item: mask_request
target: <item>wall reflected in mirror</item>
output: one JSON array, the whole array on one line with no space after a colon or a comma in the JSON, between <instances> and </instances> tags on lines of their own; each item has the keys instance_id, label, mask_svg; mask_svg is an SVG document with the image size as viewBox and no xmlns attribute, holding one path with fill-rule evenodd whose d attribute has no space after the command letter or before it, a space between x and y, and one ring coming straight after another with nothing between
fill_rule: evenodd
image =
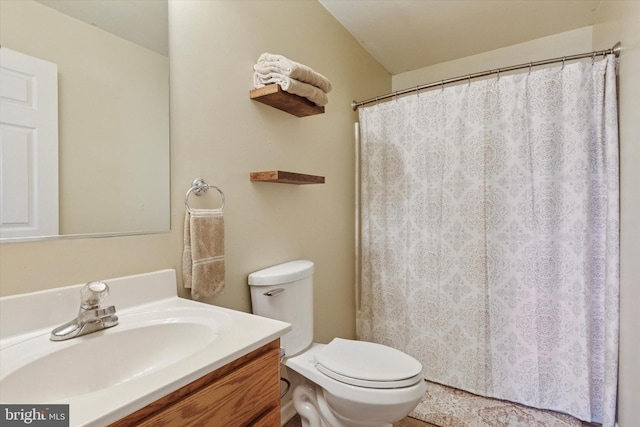
<instances>
[{"instance_id":1,"label":"wall reflected in mirror","mask_svg":"<svg viewBox=\"0 0 640 427\"><path fill-rule=\"evenodd\" d=\"M81 236L167 232L170 228L169 109L169 61L167 51L167 2L163 0L0 0L0 46L56 64L58 75L58 188L59 216L58 227L60 236ZM12 237L2 242L26 240Z\"/></svg>"}]
</instances>

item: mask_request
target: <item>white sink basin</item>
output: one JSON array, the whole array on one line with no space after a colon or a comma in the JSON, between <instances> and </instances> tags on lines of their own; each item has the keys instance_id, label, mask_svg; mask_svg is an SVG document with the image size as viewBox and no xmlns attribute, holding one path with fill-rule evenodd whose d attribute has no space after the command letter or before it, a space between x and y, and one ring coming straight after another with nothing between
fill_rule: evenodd
<instances>
[{"instance_id":1,"label":"white sink basin","mask_svg":"<svg viewBox=\"0 0 640 427\"><path fill-rule=\"evenodd\" d=\"M4 403L52 402L108 388L169 367L178 362L184 361L207 346L218 337L219 332L230 327L232 318L226 313L194 308L190 309L158 310L120 315L120 324L108 329L61 342L50 342L48 333L8 346L0 351L0 395Z\"/></svg>"},{"instance_id":2,"label":"white sink basin","mask_svg":"<svg viewBox=\"0 0 640 427\"><path fill-rule=\"evenodd\" d=\"M104 426L116 421L283 335L291 329L290 324L237 311L184 299L178 297L174 270L162 270L157 272L106 280L111 290L104 305L115 305L120 324L110 328L64 341L49 341L49 335L52 329L74 318L78 311L80 285L0 298L0 403L41 404L69 404L70 426Z\"/></svg>"}]
</instances>

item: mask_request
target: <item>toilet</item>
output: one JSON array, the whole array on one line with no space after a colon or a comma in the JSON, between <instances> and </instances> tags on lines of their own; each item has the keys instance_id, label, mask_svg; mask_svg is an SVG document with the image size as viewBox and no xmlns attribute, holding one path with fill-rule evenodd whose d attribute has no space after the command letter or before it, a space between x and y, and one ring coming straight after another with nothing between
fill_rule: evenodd
<instances>
[{"instance_id":1,"label":"toilet","mask_svg":"<svg viewBox=\"0 0 640 427\"><path fill-rule=\"evenodd\" d=\"M376 343L335 338L328 344L313 343L313 281L314 263L307 260L296 260L264 269L250 274L247 280L250 286L253 314L292 323L292 330L281 338L281 345L284 356L283 362L293 389L293 405L301 418L303 427L390 427L392 423L405 417L419 402L425 391L421 362L398 350Z\"/></svg>"}]
</instances>

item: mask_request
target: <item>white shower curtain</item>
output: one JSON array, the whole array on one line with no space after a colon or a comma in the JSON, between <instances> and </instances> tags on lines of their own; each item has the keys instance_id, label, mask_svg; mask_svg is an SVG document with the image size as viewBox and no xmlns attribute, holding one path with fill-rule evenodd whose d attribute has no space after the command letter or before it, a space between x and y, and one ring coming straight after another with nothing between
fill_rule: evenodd
<instances>
[{"instance_id":1,"label":"white shower curtain","mask_svg":"<svg viewBox=\"0 0 640 427\"><path fill-rule=\"evenodd\" d=\"M614 425L617 380L619 239L618 146L615 56L593 63L577 63L420 93L360 109L361 147L361 273L359 337L397 347L422 361L426 379L480 394L571 414L581 420L601 422L607 427Z\"/></svg>"}]
</instances>

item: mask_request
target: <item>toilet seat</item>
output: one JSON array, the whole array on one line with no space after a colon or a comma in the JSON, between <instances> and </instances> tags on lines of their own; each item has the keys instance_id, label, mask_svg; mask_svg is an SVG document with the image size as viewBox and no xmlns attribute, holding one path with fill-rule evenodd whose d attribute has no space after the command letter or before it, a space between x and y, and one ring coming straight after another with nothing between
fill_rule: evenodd
<instances>
[{"instance_id":1,"label":"toilet seat","mask_svg":"<svg viewBox=\"0 0 640 427\"><path fill-rule=\"evenodd\" d=\"M341 382L360 387L383 389L398 388L411 386L422 380L422 365L414 358L398 350L384 345L368 342L336 338L315 354L313 362L317 370L331 378Z\"/></svg>"}]
</instances>

